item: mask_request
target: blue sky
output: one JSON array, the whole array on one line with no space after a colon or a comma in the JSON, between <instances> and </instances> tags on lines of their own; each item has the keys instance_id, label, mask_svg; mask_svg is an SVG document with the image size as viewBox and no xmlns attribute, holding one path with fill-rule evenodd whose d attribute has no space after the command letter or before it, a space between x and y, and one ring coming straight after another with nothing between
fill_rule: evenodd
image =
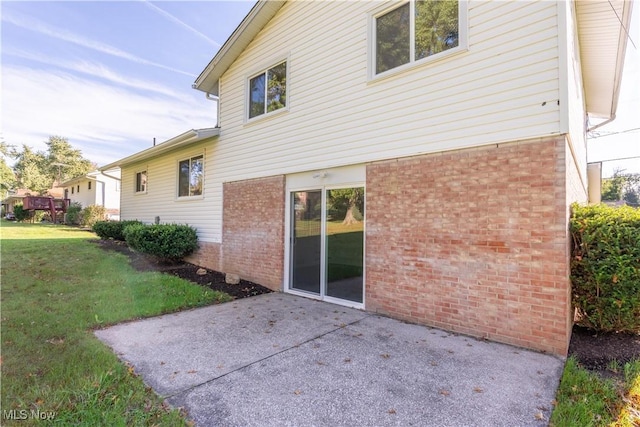
<instances>
[{"instance_id":1,"label":"blue sky","mask_svg":"<svg viewBox=\"0 0 640 427\"><path fill-rule=\"evenodd\" d=\"M215 125L215 103L206 100L204 94L190 88L196 78L255 3L251 1L222 2L214 1L188 2L2 2L0 3L2 32L2 135L5 142L19 146L25 144L36 149L45 149L44 143L50 135L64 136L90 160L103 165L151 146L154 138L161 142L193 128L211 127Z\"/></svg>"},{"instance_id":2,"label":"blue sky","mask_svg":"<svg viewBox=\"0 0 640 427\"><path fill-rule=\"evenodd\" d=\"M203 93L191 89L192 83L252 7L255 1L182 1L20 2L1 1L2 68L2 136L7 143L41 149L50 135L64 136L90 160L103 165L150 147L154 137L161 142L194 128L215 126L215 103L206 100ZM629 42L617 120L597 130L599 137L589 141L588 161L640 156L640 130L611 134L640 127L640 53ZM640 158L624 161L603 163L604 176L609 176L616 167L640 173ZM632 40L640 49L640 4L636 3L631 31Z\"/></svg>"}]
</instances>

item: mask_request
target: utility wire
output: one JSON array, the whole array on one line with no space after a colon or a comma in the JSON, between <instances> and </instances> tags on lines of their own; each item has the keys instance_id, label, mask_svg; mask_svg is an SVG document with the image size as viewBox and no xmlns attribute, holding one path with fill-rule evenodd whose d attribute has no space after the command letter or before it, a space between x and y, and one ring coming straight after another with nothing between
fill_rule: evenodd
<instances>
[{"instance_id":1,"label":"utility wire","mask_svg":"<svg viewBox=\"0 0 640 427\"><path fill-rule=\"evenodd\" d=\"M637 48L631 37L630 37L629 33L627 29L622 22L617 12L612 4L610 0L608 0L608 2L610 6L617 18L621 26L625 32L629 41L630 41L634 48L635 49L637 50Z\"/></svg>"},{"instance_id":2,"label":"utility wire","mask_svg":"<svg viewBox=\"0 0 640 427\"><path fill-rule=\"evenodd\" d=\"M611 136L621 134L632 132L640 130L640 126L639 128L634 128L621 131L607 133L605 134L600 134L597 132L592 132L593 136L588 137L591 139L595 139L603 137Z\"/></svg>"}]
</instances>

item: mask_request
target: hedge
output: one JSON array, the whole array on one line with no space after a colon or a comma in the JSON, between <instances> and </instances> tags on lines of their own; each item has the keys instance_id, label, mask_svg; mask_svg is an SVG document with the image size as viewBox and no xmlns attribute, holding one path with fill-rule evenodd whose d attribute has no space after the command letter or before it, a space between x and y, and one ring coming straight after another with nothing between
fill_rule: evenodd
<instances>
[{"instance_id":1,"label":"hedge","mask_svg":"<svg viewBox=\"0 0 640 427\"><path fill-rule=\"evenodd\" d=\"M197 235L195 229L187 225L166 224L152 225L133 224L124 228L124 233L125 239L129 247L137 251L158 257L163 260L172 261L179 260L192 253L198 248L197 239Z\"/></svg>"},{"instance_id":2,"label":"hedge","mask_svg":"<svg viewBox=\"0 0 640 427\"><path fill-rule=\"evenodd\" d=\"M99 221L94 224L92 228L95 233L102 239L112 239L121 241L125 241L124 230L127 226L134 224L143 224L139 221L135 220L128 220L126 221Z\"/></svg>"},{"instance_id":3,"label":"hedge","mask_svg":"<svg viewBox=\"0 0 640 427\"><path fill-rule=\"evenodd\" d=\"M604 205L584 206L573 204L570 225L573 242L571 262L571 277L573 297L573 303L578 313L578 323L598 331L639 333L640 329L640 209L627 206L616 208Z\"/></svg>"}]
</instances>

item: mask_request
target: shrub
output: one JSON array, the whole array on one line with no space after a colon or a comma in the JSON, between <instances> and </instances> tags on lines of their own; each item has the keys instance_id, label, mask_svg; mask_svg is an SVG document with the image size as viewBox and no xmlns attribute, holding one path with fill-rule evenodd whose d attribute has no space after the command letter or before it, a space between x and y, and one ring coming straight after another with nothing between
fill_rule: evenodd
<instances>
[{"instance_id":1,"label":"shrub","mask_svg":"<svg viewBox=\"0 0 640 427\"><path fill-rule=\"evenodd\" d=\"M96 222L106 220L107 218L107 209L103 206L93 204L95 205L90 205L83 209L80 215L80 222L82 226L92 227Z\"/></svg>"},{"instance_id":2,"label":"shrub","mask_svg":"<svg viewBox=\"0 0 640 427\"><path fill-rule=\"evenodd\" d=\"M126 221L99 221L94 224L92 228L95 233L102 239L112 239L121 241L125 241L124 230L127 226L135 224L143 225L140 221L134 220L128 220Z\"/></svg>"},{"instance_id":3,"label":"shrub","mask_svg":"<svg viewBox=\"0 0 640 427\"><path fill-rule=\"evenodd\" d=\"M82 207L82 204L78 202L72 202L67 209L65 220L66 225L79 225L80 223Z\"/></svg>"},{"instance_id":4,"label":"shrub","mask_svg":"<svg viewBox=\"0 0 640 427\"><path fill-rule=\"evenodd\" d=\"M22 204L18 204L14 206L14 210L13 211L16 221L21 222L25 220L30 218L31 214L30 211L24 209Z\"/></svg>"},{"instance_id":5,"label":"shrub","mask_svg":"<svg viewBox=\"0 0 640 427\"><path fill-rule=\"evenodd\" d=\"M574 244L571 259L571 276L573 296L573 302L577 309L580 323L598 331L640 332L640 209L628 207L615 208L602 205L582 207L574 203L570 228Z\"/></svg>"},{"instance_id":6,"label":"shrub","mask_svg":"<svg viewBox=\"0 0 640 427\"><path fill-rule=\"evenodd\" d=\"M177 261L192 253L198 247L197 242L197 235L195 229L187 225L165 224L147 226L138 224L134 224L126 227L124 230L125 239L129 247L137 251L151 255L167 261Z\"/></svg>"}]
</instances>

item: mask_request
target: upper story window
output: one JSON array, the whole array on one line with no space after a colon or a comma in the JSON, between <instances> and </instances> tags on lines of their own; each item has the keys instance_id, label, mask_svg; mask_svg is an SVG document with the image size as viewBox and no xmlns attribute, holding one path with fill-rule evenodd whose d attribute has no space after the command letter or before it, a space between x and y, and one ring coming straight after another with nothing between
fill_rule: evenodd
<instances>
[{"instance_id":1,"label":"upper story window","mask_svg":"<svg viewBox=\"0 0 640 427\"><path fill-rule=\"evenodd\" d=\"M91 190L92 188L92 183L90 180L88 183L88 190Z\"/></svg>"},{"instance_id":2,"label":"upper story window","mask_svg":"<svg viewBox=\"0 0 640 427\"><path fill-rule=\"evenodd\" d=\"M136 193L143 193L147 191L147 171L141 171L136 173L135 188Z\"/></svg>"},{"instance_id":3,"label":"upper story window","mask_svg":"<svg viewBox=\"0 0 640 427\"><path fill-rule=\"evenodd\" d=\"M77 193L81 192L80 191L80 186L78 183L77 188Z\"/></svg>"},{"instance_id":4,"label":"upper story window","mask_svg":"<svg viewBox=\"0 0 640 427\"><path fill-rule=\"evenodd\" d=\"M373 60L374 76L395 69L404 65L411 64L456 48L464 44L464 26L460 15L463 10L460 6L458 0L413 0L387 10L373 16Z\"/></svg>"},{"instance_id":5,"label":"upper story window","mask_svg":"<svg viewBox=\"0 0 640 427\"><path fill-rule=\"evenodd\" d=\"M199 155L179 162L178 181L178 197L183 197L198 196L202 195L203 187L203 180L204 176L203 172L203 155Z\"/></svg>"},{"instance_id":6,"label":"upper story window","mask_svg":"<svg viewBox=\"0 0 640 427\"><path fill-rule=\"evenodd\" d=\"M250 78L248 84L249 95L248 118L251 119L286 107L286 98L287 62L284 61Z\"/></svg>"},{"instance_id":7,"label":"upper story window","mask_svg":"<svg viewBox=\"0 0 640 427\"><path fill-rule=\"evenodd\" d=\"M72 186L71 189L71 194L74 194L75 187Z\"/></svg>"}]
</instances>

